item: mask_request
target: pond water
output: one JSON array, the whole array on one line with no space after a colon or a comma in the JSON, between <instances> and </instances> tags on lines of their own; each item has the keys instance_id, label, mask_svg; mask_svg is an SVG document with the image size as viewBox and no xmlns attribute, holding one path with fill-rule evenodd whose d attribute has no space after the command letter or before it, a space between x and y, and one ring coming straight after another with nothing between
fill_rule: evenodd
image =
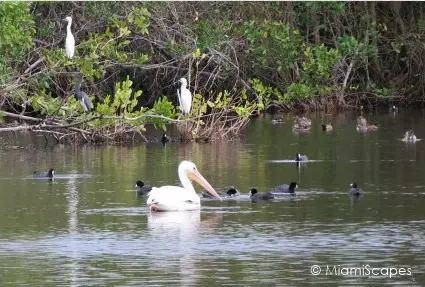
<instances>
[{"instance_id":1,"label":"pond water","mask_svg":"<svg viewBox=\"0 0 425 287\"><path fill-rule=\"evenodd\" d=\"M371 122L381 126L377 132L358 133L355 128L357 112L312 115L313 126L309 134L294 135L291 130L292 116L284 117L284 123L273 125L270 118L253 120L240 139L231 142L204 144L168 144L149 143L135 146L79 146L45 145L44 137L7 134L0 137L0 286L301 286L314 283L343 285L362 284L377 284L425 286L425 141L409 144L399 141L406 129L413 128L419 138L424 138L425 115L423 111L408 110L392 115L385 111L363 114ZM177 165L183 159L192 160L207 180L218 190L225 190L232 184L244 194L237 200L222 201L203 200L200 212L149 213L146 207L146 198L137 197L133 186L138 178L154 186L178 184ZM251 203L247 194L251 187L266 191L277 185L296 181L300 184L296 196L288 196L268 202ZM53 181L31 179L33 170L47 170L54 167L58 177ZM348 197L348 185L356 181L366 194L358 199ZM307 155L313 161L298 167L292 161L298 151ZM333 121L334 132L321 132L321 121ZM320 275L311 275L319 269L313 265L321 267ZM195 184L197 191L203 190Z\"/></svg>"}]
</instances>

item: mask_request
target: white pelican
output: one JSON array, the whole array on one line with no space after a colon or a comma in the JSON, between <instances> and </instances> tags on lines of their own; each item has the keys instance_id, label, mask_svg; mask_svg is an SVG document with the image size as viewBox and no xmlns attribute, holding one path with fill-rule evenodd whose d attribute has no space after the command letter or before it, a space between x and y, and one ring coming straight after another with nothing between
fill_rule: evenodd
<instances>
[{"instance_id":1,"label":"white pelican","mask_svg":"<svg viewBox=\"0 0 425 287\"><path fill-rule=\"evenodd\" d=\"M184 114L189 114L191 109L192 100L192 96L190 91L191 90L187 89L187 81L184 77L179 80L181 84L180 92L179 90L177 90L178 98Z\"/></svg>"},{"instance_id":2,"label":"white pelican","mask_svg":"<svg viewBox=\"0 0 425 287\"><path fill-rule=\"evenodd\" d=\"M71 32L71 30L72 18L69 16L64 19L64 20L68 22L67 27L67 33L65 45L66 55L68 58L72 59L74 54L75 46L75 41L74 37Z\"/></svg>"},{"instance_id":3,"label":"white pelican","mask_svg":"<svg viewBox=\"0 0 425 287\"><path fill-rule=\"evenodd\" d=\"M196 193L190 179L197 181L202 186L211 194L221 200L221 198L214 189L198 171L195 164L189 161L183 161L179 164L178 171L179 178L183 187L175 186L163 186L159 188L153 188L148 197L147 204L151 211L175 211L196 210L200 210L200 198Z\"/></svg>"}]
</instances>

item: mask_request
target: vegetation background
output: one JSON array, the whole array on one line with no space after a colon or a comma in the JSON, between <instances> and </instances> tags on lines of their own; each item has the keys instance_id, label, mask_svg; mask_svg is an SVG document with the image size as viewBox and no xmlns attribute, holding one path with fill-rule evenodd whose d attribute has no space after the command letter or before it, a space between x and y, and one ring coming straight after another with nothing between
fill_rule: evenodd
<instances>
[{"instance_id":1,"label":"vegetation background","mask_svg":"<svg viewBox=\"0 0 425 287\"><path fill-rule=\"evenodd\" d=\"M1 131L25 129L52 134L58 141L77 138L89 141L126 140L137 135L142 137L146 124L153 124L165 130L168 123L177 122L182 138L189 140L231 138L242 130L253 113L281 110L323 110L384 104L422 104L424 100L425 4L421 2L92 2L0 2L0 109L3 115L32 124L2 128ZM181 77L187 78L193 97L193 110L187 118L179 118L177 95L178 81ZM82 89L92 97L95 108L90 114L84 114L77 100L73 97L77 71L85 75ZM76 51L73 60L66 58L64 48L66 32L65 16L73 16L72 32L76 40Z\"/></svg>"}]
</instances>

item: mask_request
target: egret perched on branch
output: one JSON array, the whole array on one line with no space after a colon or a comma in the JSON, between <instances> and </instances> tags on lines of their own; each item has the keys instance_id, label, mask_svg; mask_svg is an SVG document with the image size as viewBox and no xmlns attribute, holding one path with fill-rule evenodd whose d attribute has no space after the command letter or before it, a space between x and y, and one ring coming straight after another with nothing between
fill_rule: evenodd
<instances>
[{"instance_id":1,"label":"egret perched on branch","mask_svg":"<svg viewBox=\"0 0 425 287\"><path fill-rule=\"evenodd\" d=\"M75 87L75 98L80 101L80 103L83 108L85 112L90 112L93 107L90 99L88 95L84 92L80 90L82 82L82 75L81 73L77 73L78 79L79 79Z\"/></svg>"},{"instance_id":2,"label":"egret perched on branch","mask_svg":"<svg viewBox=\"0 0 425 287\"><path fill-rule=\"evenodd\" d=\"M64 20L68 22L67 27L67 33L65 45L66 55L68 58L72 59L74 54L75 46L75 41L74 37L71 32L72 17L69 16L64 19Z\"/></svg>"},{"instance_id":3,"label":"egret perched on branch","mask_svg":"<svg viewBox=\"0 0 425 287\"><path fill-rule=\"evenodd\" d=\"M186 88L187 86L187 80L184 78L182 78L179 80L181 84L180 91L178 89L177 91L179 102L183 110L183 114L189 114L191 109L192 101L192 95L190 91Z\"/></svg>"}]
</instances>

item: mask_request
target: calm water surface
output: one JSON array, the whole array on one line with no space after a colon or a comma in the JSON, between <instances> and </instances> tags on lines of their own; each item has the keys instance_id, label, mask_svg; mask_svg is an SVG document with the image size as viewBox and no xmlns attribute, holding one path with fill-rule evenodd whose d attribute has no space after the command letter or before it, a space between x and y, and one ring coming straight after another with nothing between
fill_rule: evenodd
<instances>
[{"instance_id":1,"label":"calm water surface","mask_svg":"<svg viewBox=\"0 0 425 287\"><path fill-rule=\"evenodd\" d=\"M286 116L284 124L272 124L269 118L253 121L240 140L226 143L174 145L167 146L152 143L129 147L57 146L44 146L44 137L4 135L0 141L0 286L299 286L311 284L362 285L376 284L425 286L425 140L408 146L399 140L407 128L413 128L419 138L425 138L425 132L419 127L425 124L423 111L400 111L395 117L385 112L364 115L372 122L379 123L380 131L360 135L355 129L356 113L343 113L336 115L313 114L313 128L308 135L294 135L291 130L292 118ZM185 212L150 214L145 206L146 199L135 196L134 185L137 178L155 186L178 184L177 165L183 158L194 161L201 172L218 191L233 185L245 194L238 200L220 202L204 200L200 212ZM251 203L246 194L252 186L264 191L291 181L300 182L297 196L280 198L271 202ZM53 181L31 179L33 170L47 170L53 166L59 177ZM355 200L347 196L348 184L355 181L365 190L365 196ZM405 268L405 275L392 274L384 269L381 276L367 276L367 268ZM290 162L272 162L293 159L298 151L306 154L314 161L299 167ZM335 130L327 133L321 132L320 125L324 120L333 122ZM348 275L345 268L361 268L362 276ZM311 265L320 265L322 272L315 276L311 274ZM335 274L326 274L326 267Z\"/></svg>"}]
</instances>

